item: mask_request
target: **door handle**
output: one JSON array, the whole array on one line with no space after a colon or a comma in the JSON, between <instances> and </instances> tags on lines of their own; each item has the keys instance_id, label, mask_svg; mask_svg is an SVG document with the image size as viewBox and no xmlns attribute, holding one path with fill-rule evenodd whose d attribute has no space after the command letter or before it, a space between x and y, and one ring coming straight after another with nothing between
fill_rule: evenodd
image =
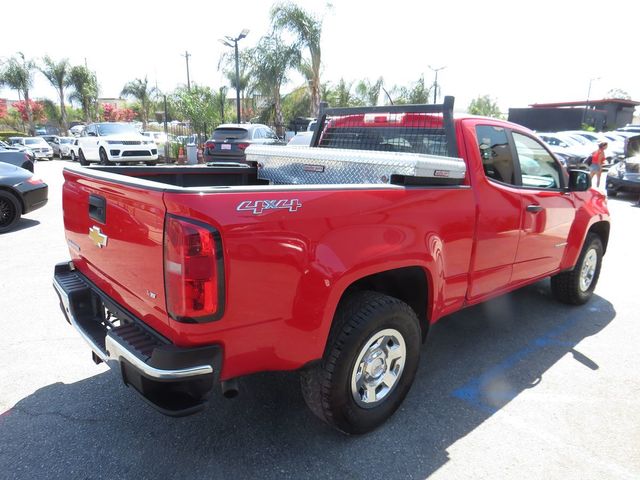
<instances>
[{"instance_id":1,"label":"door handle","mask_svg":"<svg viewBox=\"0 0 640 480\"><path fill-rule=\"evenodd\" d=\"M543 207L539 205L535 204L531 204L526 207L526 209L528 212L537 213L543 210Z\"/></svg>"}]
</instances>

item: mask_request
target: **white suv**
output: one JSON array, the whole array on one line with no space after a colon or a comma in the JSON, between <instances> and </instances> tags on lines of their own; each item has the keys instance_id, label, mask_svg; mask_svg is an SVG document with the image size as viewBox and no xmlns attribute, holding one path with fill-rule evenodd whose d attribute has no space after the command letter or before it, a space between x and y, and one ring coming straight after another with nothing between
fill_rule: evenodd
<instances>
[{"instance_id":1,"label":"white suv","mask_svg":"<svg viewBox=\"0 0 640 480\"><path fill-rule=\"evenodd\" d=\"M105 165L113 163L134 163L143 162L149 165L156 165L158 158L158 150L154 141L142 135L133 125L126 123L104 122L106 123L96 123L87 125L78 139L78 159L82 165L86 165L90 162L99 162Z\"/></svg>"}]
</instances>

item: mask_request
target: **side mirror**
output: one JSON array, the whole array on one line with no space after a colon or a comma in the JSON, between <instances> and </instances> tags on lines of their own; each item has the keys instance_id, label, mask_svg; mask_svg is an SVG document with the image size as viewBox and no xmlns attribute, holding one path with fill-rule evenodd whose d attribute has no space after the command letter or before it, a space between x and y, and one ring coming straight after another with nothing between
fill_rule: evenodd
<instances>
[{"instance_id":1,"label":"side mirror","mask_svg":"<svg viewBox=\"0 0 640 480\"><path fill-rule=\"evenodd\" d=\"M94 132L87 132L88 137L89 136L95 137L98 135Z\"/></svg>"},{"instance_id":2,"label":"side mirror","mask_svg":"<svg viewBox=\"0 0 640 480\"><path fill-rule=\"evenodd\" d=\"M569 185L568 187L569 191L587 191L591 186L591 179L588 172L581 170L569 170Z\"/></svg>"}]
</instances>

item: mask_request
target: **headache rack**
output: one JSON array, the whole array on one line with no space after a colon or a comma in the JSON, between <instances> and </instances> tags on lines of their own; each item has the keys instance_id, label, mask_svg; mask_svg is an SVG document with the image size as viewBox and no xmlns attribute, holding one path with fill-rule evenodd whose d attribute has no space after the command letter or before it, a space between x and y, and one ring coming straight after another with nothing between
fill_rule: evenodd
<instances>
[{"instance_id":1,"label":"headache rack","mask_svg":"<svg viewBox=\"0 0 640 480\"><path fill-rule=\"evenodd\" d=\"M445 96L443 104L401 105L362 107L329 108L325 102L321 103L318 119L310 145L314 147L414 153L453 157L458 157L453 116L454 96Z\"/></svg>"}]
</instances>

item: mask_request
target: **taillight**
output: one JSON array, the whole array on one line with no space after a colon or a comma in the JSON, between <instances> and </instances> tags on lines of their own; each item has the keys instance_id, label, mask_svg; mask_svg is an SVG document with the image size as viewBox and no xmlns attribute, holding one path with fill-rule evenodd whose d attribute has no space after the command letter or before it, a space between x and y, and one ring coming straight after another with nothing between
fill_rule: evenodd
<instances>
[{"instance_id":1,"label":"taillight","mask_svg":"<svg viewBox=\"0 0 640 480\"><path fill-rule=\"evenodd\" d=\"M164 264L167 310L172 319L182 322L204 322L216 320L221 316L224 299L224 280L220 237L216 230L205 224L168 215L166 220L164 243Z\"/></svg>"},{"instance_id":2,"label":"taillight","mask_svg":"<svg viewBox=\"0 0 640 480\"><path fill-rule=\"evenodd\" d=\"M239 149L244 151L250 144L248 143L239 143L237 144L236 144L238 148Z\"/></svg>"},{"instance_id":3,"label":"taillight","mask_svg":"<svg viewBox=\"0 0 640 480\"><path fill-rule=\"evenodd\" d=\"M216 145L215 142L211 141L207 141L205 144L205 148L212 150L214 150Z\"/></svg>"}]
</instances>

